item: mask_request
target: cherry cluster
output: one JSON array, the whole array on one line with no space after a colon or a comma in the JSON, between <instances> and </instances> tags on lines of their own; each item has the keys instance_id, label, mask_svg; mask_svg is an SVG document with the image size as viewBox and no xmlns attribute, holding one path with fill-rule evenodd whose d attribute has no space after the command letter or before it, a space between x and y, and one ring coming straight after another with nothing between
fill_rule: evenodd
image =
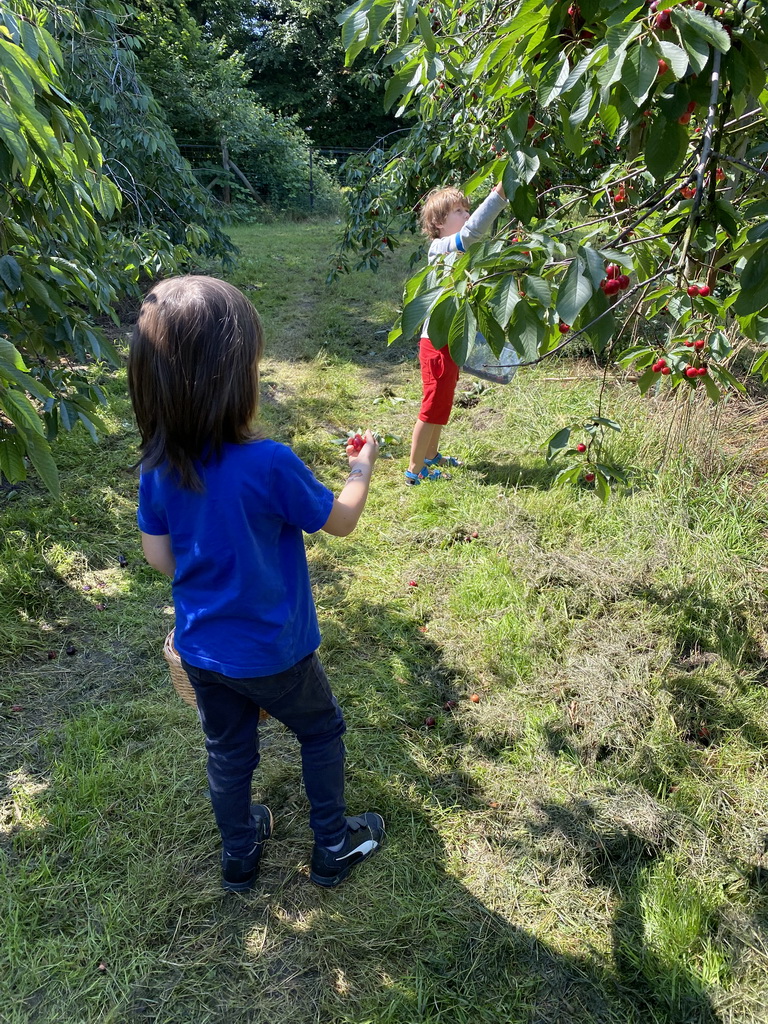
<instances>
[{"instance_id":1,"label":"cherry cluster","mask_svg":"<svg viewBox=\"0 0 768 1024\"><path fill-rule=\"evenodd\" d=\"M630 279L628 275L624 274L619 266L614 263L610 263L606 268L606 278L600 282L600 287L606 295L611 296L616 294L620 291L625 290L630 285Z\"/></svg>"}]
</instances>

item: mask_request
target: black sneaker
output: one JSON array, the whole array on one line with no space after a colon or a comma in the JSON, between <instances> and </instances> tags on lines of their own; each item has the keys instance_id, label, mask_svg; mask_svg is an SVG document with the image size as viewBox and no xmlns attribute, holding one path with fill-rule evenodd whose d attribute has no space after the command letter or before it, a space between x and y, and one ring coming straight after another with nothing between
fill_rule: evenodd
<instances>
[{"instance_id":1,"label":"black sneaker","mask_svg":"<svg viewBox=\"0 0 768 1024\"><path fill-rule=\"evenodd\" d=\"M312 856L310 877L313 882L324 887L335 887L345 879L354 867L374 854L383 844L385 833L384 820L378 813L368 812L361 815L346 818L348 830L341 849L334 852L315 843Z\"/></svg>"},{"instance_id":2,"label":"black sneaker","mask_svg":"<svg viewBox=\"0 0 768 1024\"><path fill-rule=\"evenodd\" d=\"M248 891L254 886L259 870L264 844L271 836L273 827L273 818L270 810L266 806L254 804L251 808L251 814L254 819L256 828L256 840L253 849L246 857L240 858L231 857L222 851L222 888L231 891Z\"/></svg>"}]
</instances>

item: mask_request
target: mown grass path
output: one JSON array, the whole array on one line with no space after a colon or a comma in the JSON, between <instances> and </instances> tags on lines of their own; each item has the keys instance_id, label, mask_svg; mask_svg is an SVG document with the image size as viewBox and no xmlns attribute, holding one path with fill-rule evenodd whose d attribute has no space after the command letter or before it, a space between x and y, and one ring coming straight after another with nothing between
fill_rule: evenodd
<instances>
[{"instance_id":1,"label":"mown grass path","mask_svg":"<svg viewBox=\"0 0 768 1024\"><path fill-rule=\"evenodd\" d=\"M257 794L275 811L276 827L257 892L247 898L224 896L218 888L217 839L205 793L204 754L196 716L172 693L160 650L172 619L169 585L142 563L135 526L135 442L121 372L113 376L111 433L98 448L76 434L62 444L63 499L55 505L32 484L4 502L0 597L2 762L0 1017L9 1024L209 1024L381 1024L571 1024L763 1022L768 1001L767 534L759 407L735 405L719 417L697 409L681 430L672 405L611 384L608 413L623 423L613 454L644 473L636 490L604 507L589 490L554 489L541 446L556 427L593 412L600 378L590 363L563 363L519 374L512 386L463 395L444 445L467 462L446 486L404 488L402 469L420 392L413 345L385 348L407 261L324 288L332 224L240 228L241 261L229 277L247 290L262 313L269 342L262 372L264 429L293 446L331 487L340 487L345 469L335 439L346 429L370 426L404 438L377 466L368 509L351 539L307 538L323 634L322 657L348 718L349 809L381 811L390 829L387 849L338 892L321 892L308 882L309 835L296 746L273 721L264 728Z\"/></svg>"}]
</instances>

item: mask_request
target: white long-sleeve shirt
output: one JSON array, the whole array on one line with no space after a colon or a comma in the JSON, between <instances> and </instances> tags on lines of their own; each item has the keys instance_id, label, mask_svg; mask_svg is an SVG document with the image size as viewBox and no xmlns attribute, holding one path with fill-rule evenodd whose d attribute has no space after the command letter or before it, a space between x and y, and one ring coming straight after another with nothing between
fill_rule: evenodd
<instances>
[{"instance_id":1,"label":"white long-sleeve shirt","mask_svg":"<svg viewBox=\"0 0 768 1024\"><path fill-rule=\"evenodd\" d=\"M451 235L434 239L431 244L428 253L428 263L434 263L441 257L445 257L445 263L453 263L460 253L464 253L468 246L481 239L490 229L495 219L508 204L508 200L502 196L494 189L482 203L473 212L459 231ZM429 317L421 329L421 337L428 338Z\"/></svg>"}]
</instances>

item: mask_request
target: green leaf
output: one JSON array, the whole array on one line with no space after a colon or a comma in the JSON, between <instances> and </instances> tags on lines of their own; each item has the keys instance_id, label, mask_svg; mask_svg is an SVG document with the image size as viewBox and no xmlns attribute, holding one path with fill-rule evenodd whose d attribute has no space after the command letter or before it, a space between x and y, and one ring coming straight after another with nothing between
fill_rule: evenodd
<instances>
[{"instance_id":1,"label":"green leaf","mask_svg":"<svg viewBox=\"0 0 768 1024\"><path fill-rule=\"evenodd\" d=\"M611 489L608 477L602 472L598 470L595 475L595 491L600 500L605 504L608 502L611 493Z\"/></svg>"},{"instance_id":2,"label":"green leaf","mask_svg":"<svg viewBox=\"0 0 768 1024\"><path fill-rule=\"evenodd\" d=\"M412 337L428 316L430 312L441 296L445 293L443 288L433 288L418 295L410 302L405 305L401 316L402 332L406 339Z\"/></svg>"},{"instance_id":3,"label":"green leaf","mask_svg":"<svg viewBox=\"0 0 768 1024\"><path fill-rule=\"evenodd\" d=\"M681 79L687 74L689 62L688 54L679 46L673 43L666 41L659 41L657 44L658 49L669 66L676 79Z\"/></svg>"},{"instance_id":4,"label":"green leaf","mask_svg":"<svg viewBox=\"0 0 768 1024\"><path fill-rule=\"evenodd\" d=\"M417 9L419 29L420 34L424 42L426 49L430 52L435 52L437 48L435 37L432 31L430 18L421 5Z\"/></svg>"},{"instance_id":5,"label":"green leaf","mask_svg":"<svg viewBox=\"0 0 768 1024\"><path fill-rule=\"evenodd\" d=\"M538 358L540 344L546 332L545 326L534 309L525 301L521 300L515 307L512 318L508 326L508 335L510 342L523 361L530 362Z\"/></svg>"},{"instance_id":6,"label":"green leaf","mask_svg":"<svg viewBox=\"0 0 768 1024\"><path fill-rule=\"evenodd\" d=\"M44 484L54 497L58 499L60 495L59 476L47 441L43 436L33 433L24 435L27 456Z\"/></svg>"},{"instance_id":7,"label":"green leaf","mask_svg":"<svg viewBox=\"0 0 768 1024\"><path fill-rule=\"evenodd\" d=\"M564 449L568 448L571 435L571 428L567 427L559 430L550 438L547 444L547 452L546 459L547 463L551 463L558 453Z\"/></svg>"},{"instance_id":8,"label":"green leaf","mask_svg":"<svg viewBox=\"0 0 768 1024\"><path fill-rule=\"evenodd\" d=\"M0 258L0 278L10 292L14 292L18 291L21 285L21 269L16 259L8 253Z\"/></svg>"},{"instance_id":9,"label":"green leaf","mask_svg":"<svg viewBox=\"0 0 768 1024\"><path fill-rule=\"evenodd\" d=\"M702 378L703 380L706 391L711 400L715 403L719 402L722 396L720 391L709 373Z\"/></svg>"},{"instance_id":10,"label":"green leaf","mask_svg":"<svg viewBox=\"0 0 768 1024\"><path fill-rule=\"evenodd\" d=\"M460 306L451 324L448 343L450 353L455 362L460 366L465 362L470 345L474 339L477 331L477 323L473 312L468 302L464 302Z\"/></svg>"},{"instance_id":11,"label":"green leaf","mask_svg":"<svg viewBox=\"0 0 768 1024\"><path fill-rule=\"evenodd\" d=\"M517 218L527 225L537 212L537 200L536 193L532 185L523 185L518 188L510 205L513 212Z\"/></svg>"},{"instance_id":12,"label":"green leaf","mask_svg":"<svg viewBox=\"0 0 768 1024\"><path fill-rule=\"evenodd\" d=\"M658 182L678 170L684 161L688 146L688 135L684 127L676 121L669 121L657 118L650 124L646 145L646 163L649 171Z\"/></svg>"},{"instance_id":13,"label":"green leaf","mask_svg":"<svg viewBox=\"0 0 768 1024\"><path fill-rule=\"evenodd\" d=\"M740 291L733 308L736 313L741 316L760 311L768 305L768 244L763 244L747 261L740 275Z\"/></svg>"},{"instance_id":14,"label":"green leaf","mask_svg":"<svg viewBox=\"0 0 768 1024\"><path fill-rule=\"evenodd\" d=\"M543 306L549 308L552 304L552 298L550 286L547 281L536 275L526 275L523 279L524 290L528 299L533 299Z\"/></svg>"},{"instance_id":15,"label":"green leaf","mask_svg":"<svg viewBox=\"0 0 768 1024\"><path fill-rule=\"evenodd\" d=\"M458 309L458 302L455 296L448 292L445 298L438 302L430 314L429 329L430 341L435 348L441 348L448 344L450 328Z\"/></svg>"},{"instance_id":16,"label":"green leaf","mask_svg":"<svg viewBox=\"0 0 768 1024\"><path fill-rule=\"evenodd\" d=\"M689 28L708 44L725 53L730 49L731 43L729 35L721 25L708 15L694 8L678 7L673 8L672 21L679 26L684 37L687 33L685 28Z\"/></svg>"},{"instance_id":17,"label":"green leaf","mask_svg":"<svg viewBox=\"0 0 768 1024\"><path fill-rule=\"evenodd\" d=\"M506 328L513 313L515 307L520 300L520 296L517 287L517 283L513 275L503 278L489 295L488 304L494 316L502 328Z\"/></svg>"},{"instance_id":18,"label":"green leaf","mask_svg":"<svg viewBox=\"0 0 768 1024\"><path fill-rule=\"evenodd\" d=\"M33 405L25 395L17 391L8 389L0 392L0 406L19 430L26 436L36 433L42 437L44 433L43 425L39 416Z\"/></svg>"},{"instance_id":19,"label":"green leaf","mask_svg":"<svg viewBox=\"0 0 768 1024\"><path fill-rule=\"evenodd\" d=\"M640 44L630 51L622 72L622 83L632 99L638 107L644 102L658 74L658 60L650 46Z\"/></svg>"},{"instance_id":20,"label":"green leaf","mask_svg":"<svg viewBox=\"0 0 768 1024\"><path fill-rule=\"evenodd\" d=\"M25 447L22 436L4 429L0 434L0 471L10 483L16 483L25 480L27 475L24 460Z\"/></svg>"},{"instance_id":21,"label":"green leaf","mask_svg":"<svg viewBox=\"0 0 768 1024\"><path fill-rule=\"evenodd\" d=\"M469 178L467 182L462 185L462 192L467 196L472 195L488 176L495 163L495 160L490 160L485 163Z\"/></svg>"},{"instance_id":22,"label":"green leaf","mask_svg":"<svg viewBox=\"0 0 768 1024\"><path fill-rule=\"evenodd\" d=\"M578 316L593 294L593 287L589 279L583 275L584 264L580 258L576 257L570 262L558 292L556 307L559 318L569 325L574 324Z\"/></svg>"}]
</instances>

